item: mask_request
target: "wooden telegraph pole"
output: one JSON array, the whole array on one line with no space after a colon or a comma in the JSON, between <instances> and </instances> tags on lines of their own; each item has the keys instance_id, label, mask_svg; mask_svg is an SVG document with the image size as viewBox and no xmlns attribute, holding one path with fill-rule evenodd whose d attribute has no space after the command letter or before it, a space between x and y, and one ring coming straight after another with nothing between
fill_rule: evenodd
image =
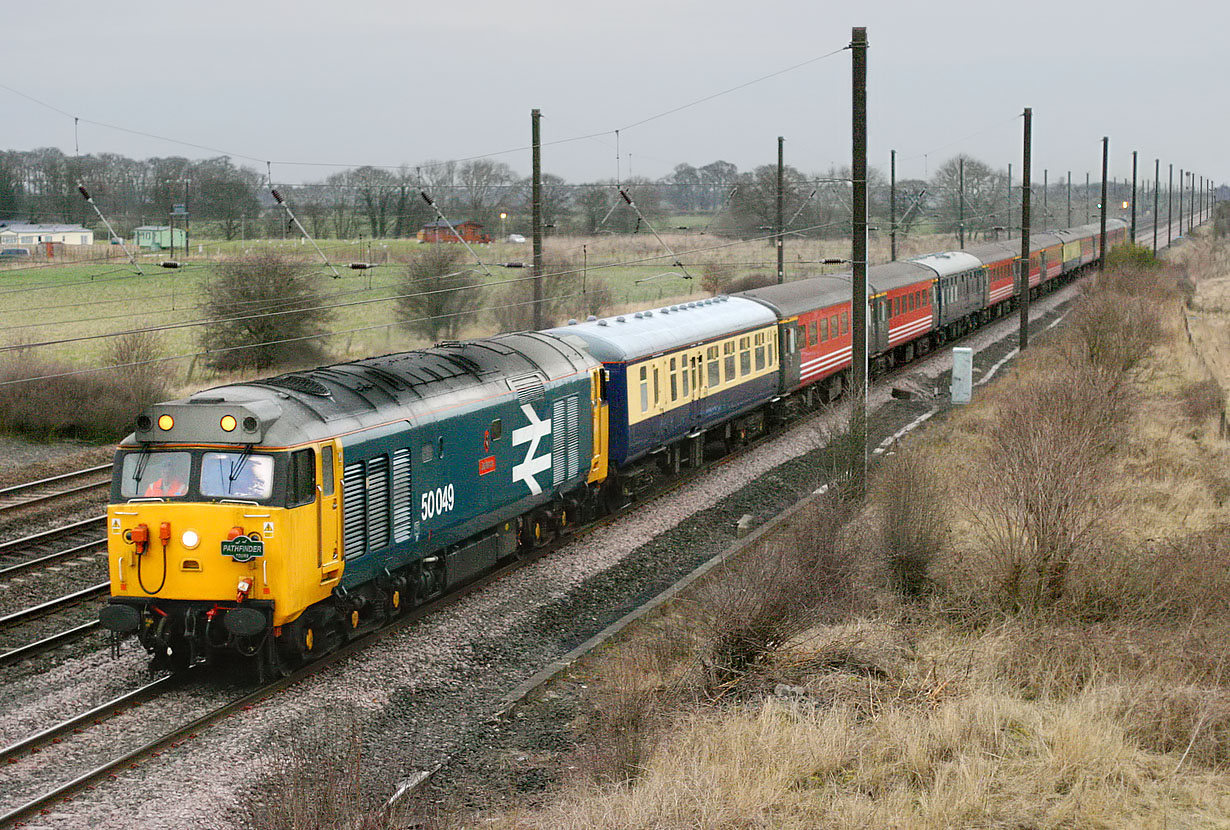
<instances>
[{"instance_id":1,"label":"wooden telegraph pole","mask_svg":"<svg viewBox=\"0 0 1230 830\"><path fill-rule=\"evenodd\" d=\"M1031 141L1032 109L1027 106L1024 110L1021 218L1022 219L1021 236L1020 279L1019 328L1019 350L1024 353L1028 345L1030 255L1031 187Z\"/></svg>"},{"instance_id":2,"label":"wooden telegraph pole","mask_svg":"<svg viewBox=\"0 0 1230 830\"><path fill-rule=\"evenodd\" d=\"M852 359L850 400L852 408L851 434L858 456L852 465L853 482L856 494L860 497L865 493L866 476L867 404L868 379L867 296L867 121L866 82L868 39L866 27L853 27L850 47L852 54L852 242Z\"/></svg>"}]
</instances>

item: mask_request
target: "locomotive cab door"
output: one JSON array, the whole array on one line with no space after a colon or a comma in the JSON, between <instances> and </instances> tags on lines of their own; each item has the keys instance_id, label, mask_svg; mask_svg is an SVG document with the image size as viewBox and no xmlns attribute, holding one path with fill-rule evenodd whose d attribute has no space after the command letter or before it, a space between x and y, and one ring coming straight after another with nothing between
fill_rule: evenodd
<instances>
[{"instance_id":1,"label":"locomotive cab door","mask_svg":"<svg viewBox=\"0 0 1230 830\"><path fill-rule=\"evenodd\" d=\"M338 478L341 468L335 445L331 443L320 446L317 476L317 515L319 536L317 557L322 584L340 579L340 553L339 534L341 518L340 514Z\"/></svg>"}]
</instances>

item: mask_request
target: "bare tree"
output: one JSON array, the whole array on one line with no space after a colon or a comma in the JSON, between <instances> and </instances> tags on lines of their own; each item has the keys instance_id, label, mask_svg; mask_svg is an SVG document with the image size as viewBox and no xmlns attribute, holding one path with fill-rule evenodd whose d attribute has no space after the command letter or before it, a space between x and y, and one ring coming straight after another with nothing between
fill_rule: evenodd
<instances>
[{"instance_id":1,"label":"bare tree","mask_svg":"<svg viewBox=\"0 0 1230 830\"><path fill-rule=\"evenodd\" d=\"M206 295L205 313L214 323L201 330L200 341L211 366L226 370L246 368L261 369L320 358L320 342L311 337L322 333L331 314L324 306L322 278L317 268L301 260L268 250L259 249L246 256L216 263L213 276L202 284Z\"/></svg>"},{"instance_id":2,"label":"bare tree","mask_svg":"<svg viewBox=\"0 0 1230 830\"><path fill-rule=\"evenodd\" d=\"M472 269L461 265L464 251L456 245L445 243L436 243L415 254L403 269L403 280L397 304L403 327L434 342L446 339L455 339L469 318L473 317L482 304L481 280Z\"/></svg>"}]
</instances>

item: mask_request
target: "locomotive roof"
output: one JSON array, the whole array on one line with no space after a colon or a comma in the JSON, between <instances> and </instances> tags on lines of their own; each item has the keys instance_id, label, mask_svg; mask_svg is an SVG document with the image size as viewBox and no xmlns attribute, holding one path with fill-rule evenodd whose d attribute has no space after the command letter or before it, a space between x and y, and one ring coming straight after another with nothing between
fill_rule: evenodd
<instances>
[{"instance_id":1,"label":"locomotive roof","mask_svg":"<svg viewBox=\"0 0 1230 830\"><path fill-rule=\"evenodd\" d=\"M206 443L261 443L272 446L287 446L398 420L421 421L429 412L453 405L460 406L498 394L507 394L594 367L594 360L574 345L540 333L524 332L465 342L449 342L427 349L386 355L213 388L180 400L155 405L144 412L149 421L139 421L138 430L124 442ZM217 423L222 414L234 414L241 424L246 416L256 417L260 429L223 433ZM171 414L176 422L170 431L156 427L161 413Z\"/></svg>"},{"instance_id":2,"label":"locomotive roof","mask_svg":"<svg viewBox=\"0 0 1230 830\"><path fill-rule=\"evenodd\" d=\"M622 362L661 353L728 335L744 329L776 324L776 315L762 304L739 297L718 296L714 298L624 315L594 320L546 330L545 334L556 336L587 350L596 358L604 362Z\"/></svg>"}]
</instances>

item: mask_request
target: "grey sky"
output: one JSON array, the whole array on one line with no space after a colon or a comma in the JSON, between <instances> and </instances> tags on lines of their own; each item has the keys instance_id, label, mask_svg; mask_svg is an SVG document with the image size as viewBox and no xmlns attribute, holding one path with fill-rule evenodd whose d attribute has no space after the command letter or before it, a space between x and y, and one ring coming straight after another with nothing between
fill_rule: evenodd
<instances>
[{"instance_id":1,"label":"grey sky","mask_svg":"<svg viewBox=\"0 0 1230 830\"><path fill-rule=\"evenodd\" d=\"M73 0L43 0L4 21L0 82L78 116L235 153L236 162L264 168L245 156L273 162L274 178L284 183L317 180L340 168L290 164L390 165L491 154L528 145L530 108L542 108L544 143L598 132L606 135L544 148L544 169L576 182L616 175L616 129L844 47L855 24L868 26L870 44L869 114L871 163L887 171L889 149L898 150L898 177L919 177L959 151L1020 171L1020 109L1033 106L1035 178L1098 175L1101 135L1111 136L1111 176L1130 176L1130 151L1141 151L1141 177L1152 177L1153 158L1194 171L1218 181L1227 177L1222 150L1229 114L1215 91L1222 83L1221 55L1230 18L1226 3L1176 0L1167 3L1034 0L1021 24L1019 5L971 0L866 3L628 0L618 3L471 0L467 3L222 0L101 5ZM811 173L849 161L849 52L844 52L620 133L620 174L659 177L681 162L733 161L742 170L776 161L776 136L786 136L787 162ZM74 148L73 121L0 88L4 117L0 149ZM214 153L81 123L80 152L206 157ZM527 174L528 149L497 156Z\"/></svg>"}]
</instances>

